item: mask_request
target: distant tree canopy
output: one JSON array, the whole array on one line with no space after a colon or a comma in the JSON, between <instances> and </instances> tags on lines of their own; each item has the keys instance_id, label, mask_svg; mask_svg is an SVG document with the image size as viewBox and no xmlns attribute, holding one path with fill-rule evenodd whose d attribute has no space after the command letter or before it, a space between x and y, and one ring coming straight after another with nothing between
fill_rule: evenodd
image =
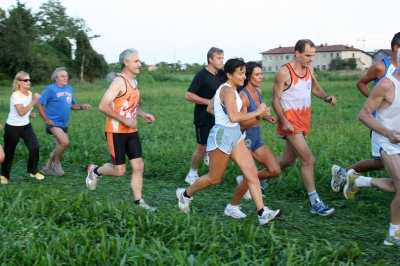
<instances>
[{"instance_id":1,"label":"distant tree canopy","mask_svg":"<svg viewBox=\"0 0 400 266\"><path fill-rule=\"evenodd\" d=\"M61 66L66 67L70 76L80 78L89 81L104 77L107 73L108 69L108 65L103 56L97 53L92 47L89 40L100 36L98 34L89 38L88 34L91 30L87 27L84 20L80 18L72 18L66 15L66 8L62 6L60 0L49 0L41 5L38 12L34 13L28 8L17 0L16 5L11 7L8 11L0 9L0 79L13 79L16 73L22 70L28 72L32 80L37 83L48 82L54 69ZM76 46L75 57L73 60L72 42L75 42Z\"/></svg>"},{"instance_id":2,"label":"distant tree canopy","mask_svg":"<svg viewBox=\"0 0 400 266\"><path fill-rule=\"evenodd\" d=\"M355 70L357 67L357 63L355 58L351 58L347 60L347 62L343 60L339 57L335 57L337 58L332 59L329 65L329 69L332 70L341 70L348 69Z\"/></svg>"}]
</instances>

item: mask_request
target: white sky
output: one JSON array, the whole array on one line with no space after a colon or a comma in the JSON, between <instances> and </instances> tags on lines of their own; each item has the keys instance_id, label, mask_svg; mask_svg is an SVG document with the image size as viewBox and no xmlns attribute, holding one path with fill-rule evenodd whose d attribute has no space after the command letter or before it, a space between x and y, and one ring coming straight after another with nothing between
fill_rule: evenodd
<instances>
[{"instance_id":1,"label":"white sky","mask_svg":"<svg viewBox=\"0 0 400 266\"><path fill-rule=\"evenodd\" d=\"M132 47L138 49L141 60L151 65L162 61L170 63L179 61L183 63L206 63L206 55L209 48L215 46L224 50L226 60L233 57L242 57L246 60L261 60L261 52L280 46L293 46L298 39L309 38L317 45L323 43L352 45L357 48L372 51L376 49L390 49L390 42L394 34L400 31L398 13L400 9L400 0L277 0L249 0L245 1L231 0L101 0L95 1L83 0L61 0L61 4L66 8L67 16L83 18L91 30L91 34L98 34L102 37L92 40L92 46L97 52L104 55L108 63L117 62L119 54L125 49ZM19 0L36 13L40 6L45 0ZM16 4L16 0L1 0L0 8L7 10Z\"/></svg>"}]
</instances>

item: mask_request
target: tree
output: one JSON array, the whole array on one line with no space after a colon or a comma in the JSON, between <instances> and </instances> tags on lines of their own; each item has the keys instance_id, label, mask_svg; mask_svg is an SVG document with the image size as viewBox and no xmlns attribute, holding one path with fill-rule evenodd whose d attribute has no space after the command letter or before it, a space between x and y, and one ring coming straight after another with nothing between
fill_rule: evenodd
<instances>
[{"instance_id":1,"label":"tree","mask_svg":"<svg viewBox=\"0 0 400 266\"><path fill-rule=\"evenodd\" d=\"M357 63L355 58L350 58L347 63L347 65L351 70L355 70L357 67Z\"/></svg>"},{"instance_id":2,"label":"tree","mask_svg":"<svg viewBox=\"0 0 400 266\"><path fill-rule=\"evenodd\" d=\"M343 60L339 57L335 57L337 58L332 59L329 65L329 69L332 70L343 70L345 68L345 64Z\"/></svg>"}]
</instances>

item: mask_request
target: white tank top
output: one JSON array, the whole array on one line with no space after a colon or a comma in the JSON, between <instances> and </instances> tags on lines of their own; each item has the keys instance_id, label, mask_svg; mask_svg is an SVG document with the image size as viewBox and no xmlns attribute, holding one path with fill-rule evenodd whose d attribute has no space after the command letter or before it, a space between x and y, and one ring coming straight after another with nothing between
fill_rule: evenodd
<instances>
[{"instance_id":1,"label":"white tank top","mask_svg":"<svg viewBox=\"0 0 400 266\"><path fill-rule=\"evenodd\" d=\"M214 108L215 124L216 124L228 127L234 127L238 125L238 123L233 123L230 121L228 116L226 110L225 106L221 103L219 95L222 87L227 86L231 87L228 83L224 83L217 89L214 100ZM240 111L242 106L242 101L239 95L235 89L235 94L236 102L238 109L238 111Z\"/></svg>"},{"instance_id":2,"label":"white tank top","mask_svg":"<svg viewBox=\"0 0 400 266\"><path fill-rule=\"evenodd\" d=\"M392 76L385 77L389 79L393 82L395 89L395 96L392 104L388 108L383 110L377 108L377 113L376 118L379 123L385 127L391 130L400 130L400 83L397 79ZM384 136L378 133L377 134L379 143L384 150L387 151L389 155L392 154L400 153L400 144L393 144Z\"/></svg>"}]
</instances>

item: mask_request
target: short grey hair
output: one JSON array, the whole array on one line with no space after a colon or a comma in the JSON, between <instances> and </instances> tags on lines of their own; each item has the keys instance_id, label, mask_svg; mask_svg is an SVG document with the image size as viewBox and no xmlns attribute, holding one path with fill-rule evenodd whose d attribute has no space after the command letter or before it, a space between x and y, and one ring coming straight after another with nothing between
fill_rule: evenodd
<instances>
[{"instance_id":1,"label":"short grey hair","mask_svg":"<svg viewBox=\"0 0 400 266\"><path fill-rule=\"evenodd\" d=\"M52 81L56 81L55 80L57 76L57 73L61 71L65 71L67 72L65 67L58 67L60 68L56 68L53 73L51 77Z\"/></svg>"},{"instance_id":2,"label":"short grey hair","mask_svg":"<svg viewBox=\"0 0 400 266\"><path fill-rule=\"evenodd\" d=\"M128 48L121 53L119 57L119 61L121 68L122 69L123 69L125 65L124 64L125 61L129 61L132 57L133 52L134 53L138 54L138 50L133 48Z\"/></svg>"},{"instance_id":3,"label":"short grey hair","mask_svg":"<svg viewBox=\"0 0 400 266\"><path fill-rule=\"evenodd\" d=\"M215 47L211 47L207 53L207 64L211 64L210 63L209 59L211 58L213 59L215 54L224 54L223 50L219 48Z\"/></svg>"}]
</instances>

